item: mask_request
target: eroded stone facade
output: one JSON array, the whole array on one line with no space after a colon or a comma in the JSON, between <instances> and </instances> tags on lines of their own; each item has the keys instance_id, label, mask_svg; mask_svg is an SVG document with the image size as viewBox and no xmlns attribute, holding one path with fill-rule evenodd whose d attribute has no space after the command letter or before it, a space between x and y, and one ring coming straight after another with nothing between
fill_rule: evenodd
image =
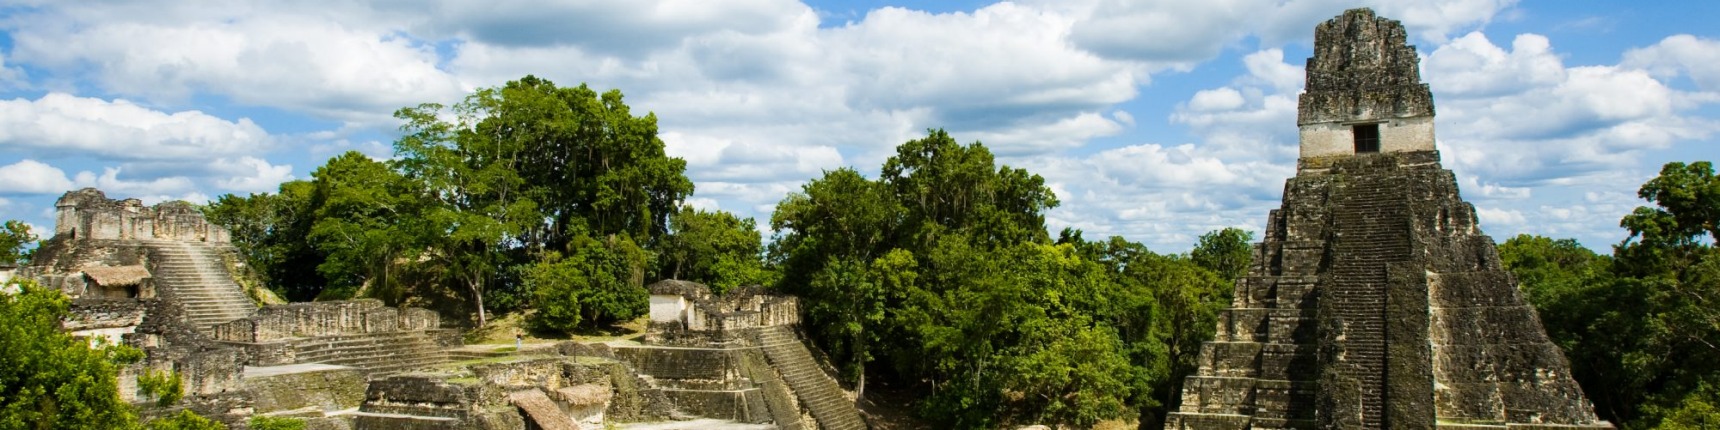
<instances>
[{"instance_id":1,"label":"eroded stone facade","mask_svg":"<svg viewBox=\"0 0 1720 430\"><path fill-rule=\"evenodd\" d=\"M1433 143L1431 95L1416 73L1416 55L1399 23L1358 8L1318 26L1315 54L1308 62L1307 92L1301 97L1302 155L1297 176L1287 181L1282 207L1272 212L1248 276L1237 282L1233 304L1221 314L1216 339L1202 346L1199 371L1184 382L1181 408L1168 418L1167 429L1533 429L1612 428L1596 418L1558 347L1549 341L1533 309L1525 304L1510 274L1502 269L1495 243L1478 228L1474 208L1460 198L1454 175L1441 167ZM1363 138L1379 139L1366 147Z\"/></svg>"}]
</instances>

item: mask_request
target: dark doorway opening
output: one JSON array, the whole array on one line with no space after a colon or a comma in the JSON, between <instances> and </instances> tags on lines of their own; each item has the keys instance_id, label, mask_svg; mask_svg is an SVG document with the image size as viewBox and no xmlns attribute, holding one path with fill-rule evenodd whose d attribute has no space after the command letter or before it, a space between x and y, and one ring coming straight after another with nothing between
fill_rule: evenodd
<instances>
[{"instance_id":1,"label":"dark doorway opening","mask_svg":"<svg viewBox=\"0 0 1720 430\"><path fill-rule=\"evenodd\" d=\"M1380 151L1379 130L1378 124L1359 124L1352 127L1356 153L1377 153Z\"/></svg>"}]
</instances>

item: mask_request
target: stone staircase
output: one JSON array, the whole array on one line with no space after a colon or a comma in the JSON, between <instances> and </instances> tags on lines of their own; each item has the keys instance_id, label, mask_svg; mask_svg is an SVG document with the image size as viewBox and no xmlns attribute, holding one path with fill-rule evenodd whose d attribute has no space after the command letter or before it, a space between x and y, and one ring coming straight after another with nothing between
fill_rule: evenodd
<instances>
[{"instance_id":1,"label":"stone staircase","mask_svg":"<svg viewBox=\"0 0 1720 430\"><path fill-rule=\"evenodd\" d=\"M392 332L314 337L297 341L295 345L295 363L318 363L347 366L361 369L372 378L435 367L449 362L449 354L423 331L396 331Z\"/></svg>"},{"instance_id":2,"label":"stone staircase","mask_svg":"<svg viewBox=\"0 0 1720 430\"><path fill-rule=\"evenodd\" d=\"M818 423L820 428L828 430L866 430L866 426L860 417L855 406L842 392L836 381L819 368L807 348L795 333L785 326L763 328L760 334L760 342L768 359Z\"/></svg>"},{"instance_id":3,"label":"stone staircase","mask_svg":"<svg viewBox=\"0 0 1720 430\"><path fill-rule=\"evenodd\" d=\"M218 250L209 245L174 241L145 241L152 264L151 270L161 296L180 304L188 324L207 334L214 325L251 316L256 312L257 307L230 275Z\"/></svg>"},{"instance_id":4,"label":"stone staircase","mask_svg":"<svg viewBox=\"0 0 1720 430\"><path fill-rule=\"evenodd\" d=\"M1331 288L1321 297L1321 306L1343 321L1342 340L1333 340L1341 345L1343 368L1358 384L1362 428L1382 428L1387 392L1383 376L1386 367L1387 299L1387 264L1407 260L1409 256L1409 208L1400 188L1389 184L1396 183L1383 175L1358 174L1337 198L1335 214L1332 277Z\"/></svg>"}]
</instances>

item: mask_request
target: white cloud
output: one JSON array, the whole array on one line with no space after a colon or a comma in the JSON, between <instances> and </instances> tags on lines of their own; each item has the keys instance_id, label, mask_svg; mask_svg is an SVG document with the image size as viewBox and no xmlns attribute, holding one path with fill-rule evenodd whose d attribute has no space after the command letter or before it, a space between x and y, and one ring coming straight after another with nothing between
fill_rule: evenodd
<instances>
[{"instance_id":1,"label":"white cloud","mask_svg":"<svg viewBox=\"0 0 1720 430\"><path fill-rule=\"evenodd\" d=\"M1199 91L1188 101L1179 105L1170 118L1172 122L1189 126L1192 132L1203 139L1203 149L1213 155L1234 160L1252 160L1263 159L1285 165L1292 163L1297 152L1296 120L1298 97L1302 87L1302 67L1283 62L1283 52L1278 49L1267 49L1248 54L1242 59L1248 73L1238 77L1228 86Z\"/></svg>"},{"instance_id":2,"label":"white cloud","mask_svg":"<svg viewBox=\"0 0 1720 430\"><path fill-rule=\"evenodd\" d=\"M217 174L213 184L224 190L236 192L272 192L277 190L279 184L294 179L291 165L274 165L265 160L248 156L235 159L217 159L212 166Z\"/></svg>"},{"instance_id":3,"label":"white cloud","mask_svg":"<svg viewBox=\"0 0 1720 430\"><path fill-rule=\"evenodd\" d=\"M1060 1L1030 2L1082 18L1072 29L1071 40L1083 48L1110 57L1135 59L1160 67L1185 69L1216 56L1224 49L1251 35L1258 36L1266 47L1277 46L1289 41L1304 41L1312 38L1309 29L1351 7L1370 6L1381 16L1400 20L1410 32L1427 41L1442 42L1453 32L1486 23L1515 4L1517 0L1364 0L1360 6L1353 0L1211 0L1194 2L1170 0L1124 1L1118 0Z\"/></svg>"},{"instance_id":4,"label":"white cloud","mask_svg":"<svg viewBox=\"0 0 1720 430\"><path fill-rule=\"evenodd\" d=\"M1519 228L1527 222L1527 218L1519 211L1515 210L1478 207L1476 210L1477 215L1484 226L1494 227Z\"/></svg>"},{"instance_id":5,"label":"white cloud","mask_svg":"<svg viewBox=\"0 0 1720 430\"><path fill-rule=\"evenodd\" d=\"M180 102L198 93L214 93L243 104L279 107L344 121L383 122L394 109L427 101L450 101L466 89L455 79L437 68L438 58L434 48L388 30L354 28L318 14L216 10L207 15L180 16L169 12L147 12L130 15L114 14L112 10L69 6L62 8L46 8L36 16L15 19L12 34L13 59L51 70L61 77L88 76L110 92L162 102Z\"/></svg>"},{"instance_id":6,"label":"white cloud","mask_svg":"<svg viewBox=\"0 0 1720 430\"><path fill-rule=\"evenodd\" d=\"M1235 89L1228 87L1223 87L1215 89L1198 91L1187 104L1188 109L1199 112L1232 110L1244 107L1245 101L1241 93Z\"/></svg>"},{"instance_id":7,"label":"white cloud","mask_svg":"<svg viewBox=\"0 0 1720 430\"><path fill-rule=\"evenodd\" d=\"M50 92L35 101L20 99L0 101L0 147L10 147L48 155L63 155L74 152L110 160L191 159L247 153L267 149L272 140L266 132L248 119L230 121L195 111L165 113L122 100L109 101Z\"/></svg>"},{"instance_id":8,"label":"white cloud","mask_svg":"<svg viewBox=\"0 0 1720 430\"><path fill-rule=\"evenodd\" d=\"M1720 129L1713 121L1684 116L1693 105L1687 95L1671 88L1644 70L1618 66L1588 66L1566 67L1545 37L1531 34L1517 36L1510 52L1494 45L1479 33L1472 33L1436 49L1422 65L1439 105L1439 132L1448 165L1461 172L1509 182L1537 182L1599 174L1634 165L1641 150L1664 148L1678 141L1702 138Z\"/></svg>"},{"instance_id":9,"label":"white cloud","mask_svg":"<svg viewBox=\"0 0 1720 430\"><path fill-rule=\"evenodd\" d=\"M1624 55L1624 65L1637 68L1644 68L1661 77L1687 76L1704 91L1720 93L1720 41L1684 34L1667 37L1656 44L1648 47L1629 50Z\"/></svg>"},{"instance_id":10,"label":"white cloud","mask_svg":"<svg viewBox=\"0 0 1720 430\"><path fill-rule=\"evenodd\" d=\"M1436 49L1423 63L1423 78L1442 93L1460 97L1487 97L1501 95L1532 86L1555 85L1566 78L1566 72L1558 57L1552 53L1550 42L1546 37L1533 34L1521 34L1513 41L1510 53L1493 44L1480 32L1472 32Z\"/></svg>"},{"instance_id":11,"label":"white cloud","mask_svg":"<svg viewBox=\"0 0 1720 430\"><path fill-rule=\"evenodd\" d=\"M87 171L78 173L73 180L77 187L94 187L102 190L110 196L127 196L139 198L147 204L170 200L183 200L200 203L209 200L207 195L199 191L197 186L187 177L179 176L148 179L139 179L119 178L122 168L110 167L104 169L103 173L99 175Z\"/></svg>"},{"instance_id":12,"label":"white cloud","mask_svg":"<svg viewBox=\"0 0 1720 430\"><path fill-rule=\"evenodd\" d=\"M9 165L0 166L0 193L9 194L31 194L46 195L63 193L72 189L74 185L63 170L41 162L29 159L25 159Z\"/></svg>"},{"instance_id":13,"label":"white cloud","mask_svg":"<svg viewBox=\"0 0 1720 430\"><path fill-rule=\"evenodd\" d=\"M1047 224L1054 230L1071 227L1083 230L1089 240L1118 235L1147 244L1156 250L1170 252L1186 249L1199 234L1224 227L1239 226L1252 230L1276 202L1284 179L1293 175L1293 167L1257 161L1238 161L1215 156L1205 146L1189 144L1172 146L1141 144L1102 151L1085 157L1044 157L1026 160L1019 166L1043 176L1064 204L1047 214Z\"/></svg>"}]
</instances>

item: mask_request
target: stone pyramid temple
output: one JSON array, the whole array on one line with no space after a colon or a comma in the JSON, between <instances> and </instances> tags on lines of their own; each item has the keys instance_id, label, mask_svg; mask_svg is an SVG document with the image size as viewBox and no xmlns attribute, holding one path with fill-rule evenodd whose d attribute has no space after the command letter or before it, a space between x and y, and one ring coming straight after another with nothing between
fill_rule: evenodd
<instances>
[{"instance_id":1,"label":"stone pyramid temple","mask_svg":"<svg viewBox=\"0 0 1720 430\"><path fill-rule=\"evenodd\" d=\"M1560 349L1549 341L1534 309L1525 303L1513 277L1503 269L1493 240L1478 229L1474 208L1461 199L1453 173L1441 167L1434 137L1434 110L1429 87L1419 79L1417 55L1399 21L1376 17L1370 9L1355 9L1317 26L1314 52L1306 66L1306 87L1299 104L1300 152L1297 175L1287 181L1281 208L1270 212L1263 243L1256 245L1250 274L1237 282L1232 306L1221 314L1215 340L1202 345L1198 372L1184 381L1181 409L1169 415L1166 429L1600 429L1613 427L1595 416Z\"/></svg>"}]
</instances>

